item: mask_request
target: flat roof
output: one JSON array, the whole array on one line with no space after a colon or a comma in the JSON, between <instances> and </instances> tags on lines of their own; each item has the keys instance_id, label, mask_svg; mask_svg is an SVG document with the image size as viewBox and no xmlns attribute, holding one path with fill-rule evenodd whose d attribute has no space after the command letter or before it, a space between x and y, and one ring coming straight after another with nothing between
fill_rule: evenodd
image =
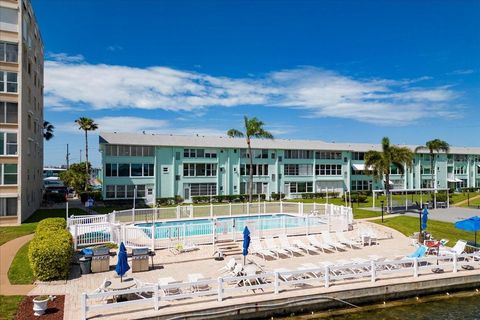
<instances>
[{"instance_id":1,"label":"flat roof","mask_svg":"<svg viewBox=\"0 0 480 320\"><path fill-rule=\"evenodd\" d=\"M154 146L189 147L218 148L246 148L245 138L233 138L226 136L185 135L140 133L99 132L100 144L143 145ZM348 151L354 151L363 152L371 150L381 151L381 144L353 143L344 143L328 142L317 140L263 139L252 139L252 148L257 149L283 149L306 150ZM450 153L457 154L480 154L480 147L452 147L450 149ZM406 145L399 145L408 147L413 150L418 146ZM423 151L420 153L428 153L428 151Z\"/></svg>"}]
</instances>

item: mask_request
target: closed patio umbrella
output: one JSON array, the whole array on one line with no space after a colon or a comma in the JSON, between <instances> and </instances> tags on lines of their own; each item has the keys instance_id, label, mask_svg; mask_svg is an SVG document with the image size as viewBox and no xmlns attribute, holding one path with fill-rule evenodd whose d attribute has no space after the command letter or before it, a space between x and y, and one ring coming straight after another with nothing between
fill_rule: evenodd
<instances>
[{"instance_id":1,"label":"closed patio umbrella","mask_svg":"<svg viewBox=\"0 0 480 320\"><path fill-rule=\"evenodd\" d=\"M242 253L244 257L244 264L245 266L246 257L248 254L248 250L250 242L250 232L247 226L245 226L243 233L243 249Z\"/></svg>"},{"instance_id":2,"label":"closed patio umbrella","mask_svg":"<svg viewBox=\"0 0 480 320\"><path fill-rule=\"evenodd\" d=\"M123 242L121 242L118 254L118 259L117 264L115 270L117 274L121 277L121 281L123 281L123 277L130 268L129 264L128 266L127 253L126 248Z\"/></svg>"},{"instance_id":3,"label":"closed patio umbrella","mask_svg":"<svg viewBox=\"0 0 480 320\"><path fill-rule=\"evenodd\" d=\"M480 218L479 216L475 216L473 217L459 221L455 223L455 227L462 230L473 232L475 232L475 247L477 244L477 233L480 229Z\"/></svg>"},{"instance_id":4,"label":"closed patio umbrella","mask_svg":"<svg viewBox=\"0 0 480 320\"><path fill-rule=\"evenodd\" d=\"M429 213L427 208L424 208L422 214L422 230L426 230L427 229L428 215Z\"/></svg>"}]
</instances>

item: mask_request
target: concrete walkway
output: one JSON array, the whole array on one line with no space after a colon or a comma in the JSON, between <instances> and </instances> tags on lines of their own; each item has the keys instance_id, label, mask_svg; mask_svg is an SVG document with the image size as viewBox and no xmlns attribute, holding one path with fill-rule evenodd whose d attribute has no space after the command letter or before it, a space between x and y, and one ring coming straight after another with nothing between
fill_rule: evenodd
<instances>
[{"instance_id":1,"label":"concrete walkway","mask_svg":"<svg viewBox=\"0 0 480 320\"><path fill-rule=\"evenodd\" d=\"M36 287L33 285L11 285L8 276L8 271L13 260L16 254L21 247L33 238L34 234L23 236L7 242L0 247L0 295L27 295L31 290Z\"/></svg>"},{"instance_id":2,"label":"concrete walkway","mask_svg":"<svg viewBox=\"0 0 480 320\"><path fill-rule=\"evenodd\" d=\"M461 201L455 204L453 204L453 206L458 207L468 203L468 201L477 200L475 199L480 199L480 195L476 195L478 196L475 196L469 199Z\"/></svg>"}]
</instances>

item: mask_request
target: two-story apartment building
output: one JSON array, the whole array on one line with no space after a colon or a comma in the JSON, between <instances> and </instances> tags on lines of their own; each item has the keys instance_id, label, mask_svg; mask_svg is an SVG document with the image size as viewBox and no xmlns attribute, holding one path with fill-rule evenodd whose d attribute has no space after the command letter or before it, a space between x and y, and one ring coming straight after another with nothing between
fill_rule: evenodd
<instances>
[{"instance_id":1,"label":"two-story apartment building","mask_svg":"<svg viewBox=\"0 0 480 320\"><path fill-rule=\"evenodd\" d=\"M43 137L43 72L44 58L43 45L40 33L30 1L24 0L0 0L0 153L0 223L19 223L25 220L40 206L42 199Z\"/></svg>"},{"instance_id":2,"label":"two-story apartment building","mask_svg":"<svg viewBox=\"0 0 480 320\"><path fill-rule=\"evenodd\" d=\"M144 198L149 203L154 203L156 198L180 196L188 201L192 196L215 195L244 194L248 192L249 171L252 170L254 178L253 190L255 194L285 193L288 198L310 192L343 192L364 191L383 188L383 182L375 180L365 172L364 153L370 150L380 150L381 145L365 144L334 143L306 140L253 140L253 165L251 169L245 139L224 137L113 133L100 133L100 150L102 154L103 178L103 195L105 199L131 199L136 191L137 198ZM435 155L435 174L438 188L480 187L480 148L470 148L452 147L450 153ZM421 153L416 155L412 169L401 175L396 167L391 168L390 184L396 189L418 189L432 187L429 154ZM413 151L416 146L409 146Z\"/></svg>"}]
</instances>

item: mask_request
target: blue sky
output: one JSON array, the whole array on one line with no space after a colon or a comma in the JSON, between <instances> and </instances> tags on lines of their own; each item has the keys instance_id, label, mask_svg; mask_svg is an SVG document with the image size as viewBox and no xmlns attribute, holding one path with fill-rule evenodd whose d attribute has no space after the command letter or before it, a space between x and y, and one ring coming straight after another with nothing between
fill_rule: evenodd
<instances>
[{"instance_id":1,"label":"blue sky","mask_svg":"<svg viewBox=\"0 0 480 320\"><path fill-rule=\"evenodd\" d=\"M157 1L32 0L45 45L45 118L57 127L56 137L45 145L45 164L59 165L64 163L66 143L70 143L71 161L78 161L84 138L74 126L74 120L81 116L92 117L104 131L153 132L188 134L222 134L231 127L241 127L243 115L260 117L277 138L300 138L344 142L376 142L386 135L395 143L422 144L431 138L442 138L453 145L479 146L480 118L479 112L480 82L480 1ZM100 163L97 134L92 134L90 153L94 166Z\"/></svg>"}]
</instances>

